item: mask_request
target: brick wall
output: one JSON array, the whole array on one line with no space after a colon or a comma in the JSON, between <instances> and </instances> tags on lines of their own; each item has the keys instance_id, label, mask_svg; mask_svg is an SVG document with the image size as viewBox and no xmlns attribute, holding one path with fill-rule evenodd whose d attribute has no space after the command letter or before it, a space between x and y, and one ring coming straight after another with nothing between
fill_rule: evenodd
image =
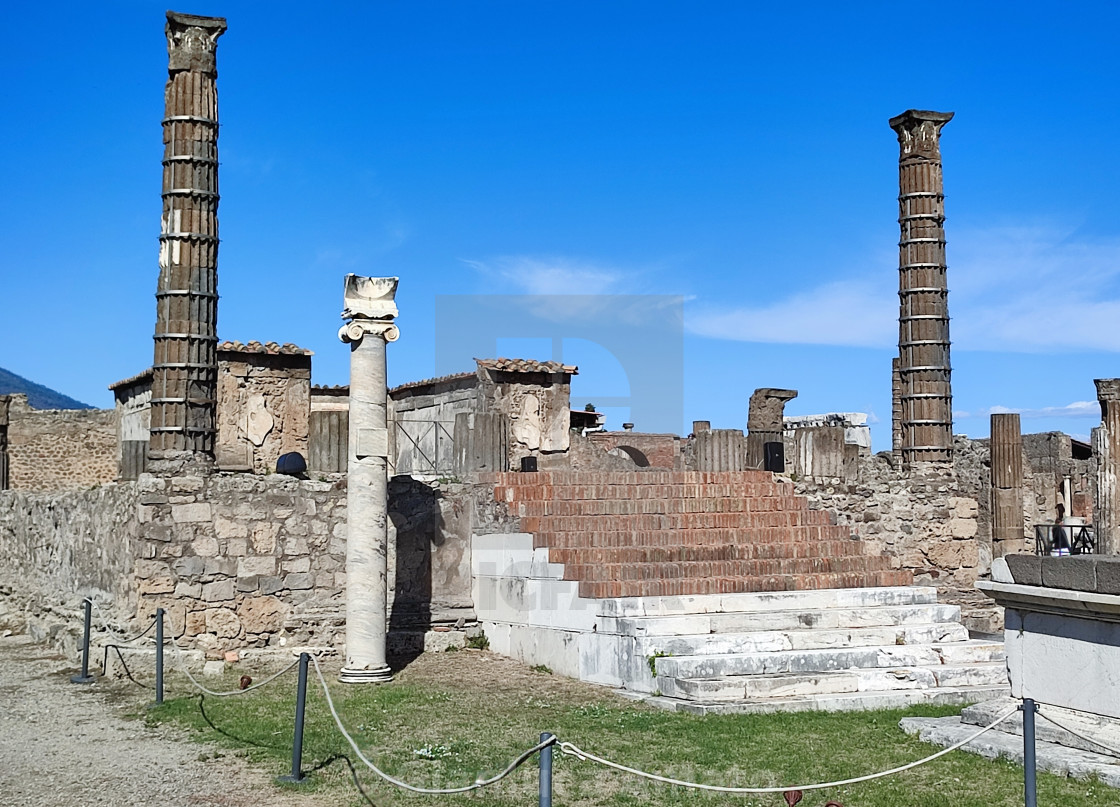
<instances>
[{"instance_id":1,"label":"brick wall","mask_svg":"<svg viewBox=\"0 0 1120 807\"><path fill-rule=\"evenodd\" d=\"M664 469L683 469L681 453L681 438L672 434L645 433L628 431L591 432L586 436L596 445L605 451L620 450L630 457L638 467L646 467ZM643 458L649 465L642 465Z\"/></svg>"}]
</instances>

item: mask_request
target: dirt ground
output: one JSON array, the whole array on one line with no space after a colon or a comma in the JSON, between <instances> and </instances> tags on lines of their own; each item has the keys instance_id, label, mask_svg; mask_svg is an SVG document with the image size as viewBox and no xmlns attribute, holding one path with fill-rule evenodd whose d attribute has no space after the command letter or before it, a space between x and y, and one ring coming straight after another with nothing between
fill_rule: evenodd
<instances>
[{"instance_id":1,"label":"dirt ground","mask_svg":"<svg viewBox=\"0 0 1120 807\"><path fill-rule=\"evenodd\" d=\"M181 805L188 807L317 807L338 803L320 796L280 790L268 785L267 775L252 768L234 754L216 755L170 727L148 727L143 720L128 719L123 715L136 710L135 700L114 696L114 684L75 685L68 680L74 669L64 658L21 636L0 637L0 796L0 805L27 807L137 807Z\"/></svg>"}]
</instances>

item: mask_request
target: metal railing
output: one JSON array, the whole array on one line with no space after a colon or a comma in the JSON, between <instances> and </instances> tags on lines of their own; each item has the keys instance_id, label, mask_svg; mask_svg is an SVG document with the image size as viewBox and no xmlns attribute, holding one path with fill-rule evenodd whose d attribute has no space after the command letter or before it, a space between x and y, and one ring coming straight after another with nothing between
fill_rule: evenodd
<instances>
[{"instance_id":1,"label":"metal railing","mask_svg":"<svg viewBox=\"0 0 1120 807\"><path fill-rule=\"evenodd\" d=\"M1093 527L1089 525L1065 524L1035 524L1035 547L1036 555L1069 555L1092 554L1096 552L1096 536Z\"/></svg>"}]
</instances>

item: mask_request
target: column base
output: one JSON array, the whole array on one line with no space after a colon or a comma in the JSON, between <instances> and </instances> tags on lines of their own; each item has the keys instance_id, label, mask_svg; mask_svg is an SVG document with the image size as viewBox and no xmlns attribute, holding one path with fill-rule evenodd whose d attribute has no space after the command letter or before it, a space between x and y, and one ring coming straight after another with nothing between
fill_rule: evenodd
<instances>
[{"instance_id":1,"label":"column base","mask_svg":"<svg viewBox=\"0 0 1120 807\"><path fill-rule=\"evenodd\" d=\"M343 667L339 674L339 681L345 683L384 683L393 681L391 668L386 665L381 667L371 669L367 668L355 668Z\"/></svg>"}]
</instances>

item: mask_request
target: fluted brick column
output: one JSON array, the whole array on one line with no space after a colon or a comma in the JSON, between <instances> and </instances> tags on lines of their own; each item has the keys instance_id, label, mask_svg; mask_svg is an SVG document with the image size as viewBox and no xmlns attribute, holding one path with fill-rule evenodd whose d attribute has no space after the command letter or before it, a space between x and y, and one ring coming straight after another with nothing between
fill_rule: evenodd
<instances>
[{"instance_id":1,"label":"fluted brick column","mask_svg":"<svg viewBox=\"0 0 1120 807\"><path fill-rule=\"evenodd\" d=\"M1021 550L1024 539L1022 444L1019 414L1015 413L991 414L991 502L993 554L998 557Z\"/></svg>"},{"instance_id":2,"label":"fluted brick column","mask_svg":"<svg viewBox=\"0 0 1120 807\"><path fill-rule=\"evenodd\" d=\"M217 293L218 211L217 152L218 125L216 53L217 40L226 29L226 19L168 12L166 29L169 57L169 77L165 92L163 182L157 310L152 383L150 457L154 460L212 460L214 448L217 383Z\"/></svg>"},{"instance_id":3,"label":"fluted brick column","mask_svg":"<svg viewBox=\"0 0 1120 807\"><path fill-rule=\"evenodd\" d=\"M890 120L890 127L896 131L900 146L899 169L900 184L899 203L900 242L899 283L900 306L899 351L900 451L906 467L918 462L950 462L952 458L952 405L947 273L945 253L943 180L939 140L942 127L953 117L953 113L910 110Z\"/></svg>"},{"instance_id":4,"label":"fluted brick column","mask_svg":"<svg viewBox=\"0 0 1120 807\"><path fill-rule=\"evenodd\" d=\"M1120 554L1120 515L1117 511L1120 504L1118 493L1118 472L1120 464L1120 379L1096 379L1095 383L1102 414L1101 426L1094 431L1094 447L1098 461L1098 499L1095 513L1098 553L1111 555Z\"/></svg>"}]
</instances>

